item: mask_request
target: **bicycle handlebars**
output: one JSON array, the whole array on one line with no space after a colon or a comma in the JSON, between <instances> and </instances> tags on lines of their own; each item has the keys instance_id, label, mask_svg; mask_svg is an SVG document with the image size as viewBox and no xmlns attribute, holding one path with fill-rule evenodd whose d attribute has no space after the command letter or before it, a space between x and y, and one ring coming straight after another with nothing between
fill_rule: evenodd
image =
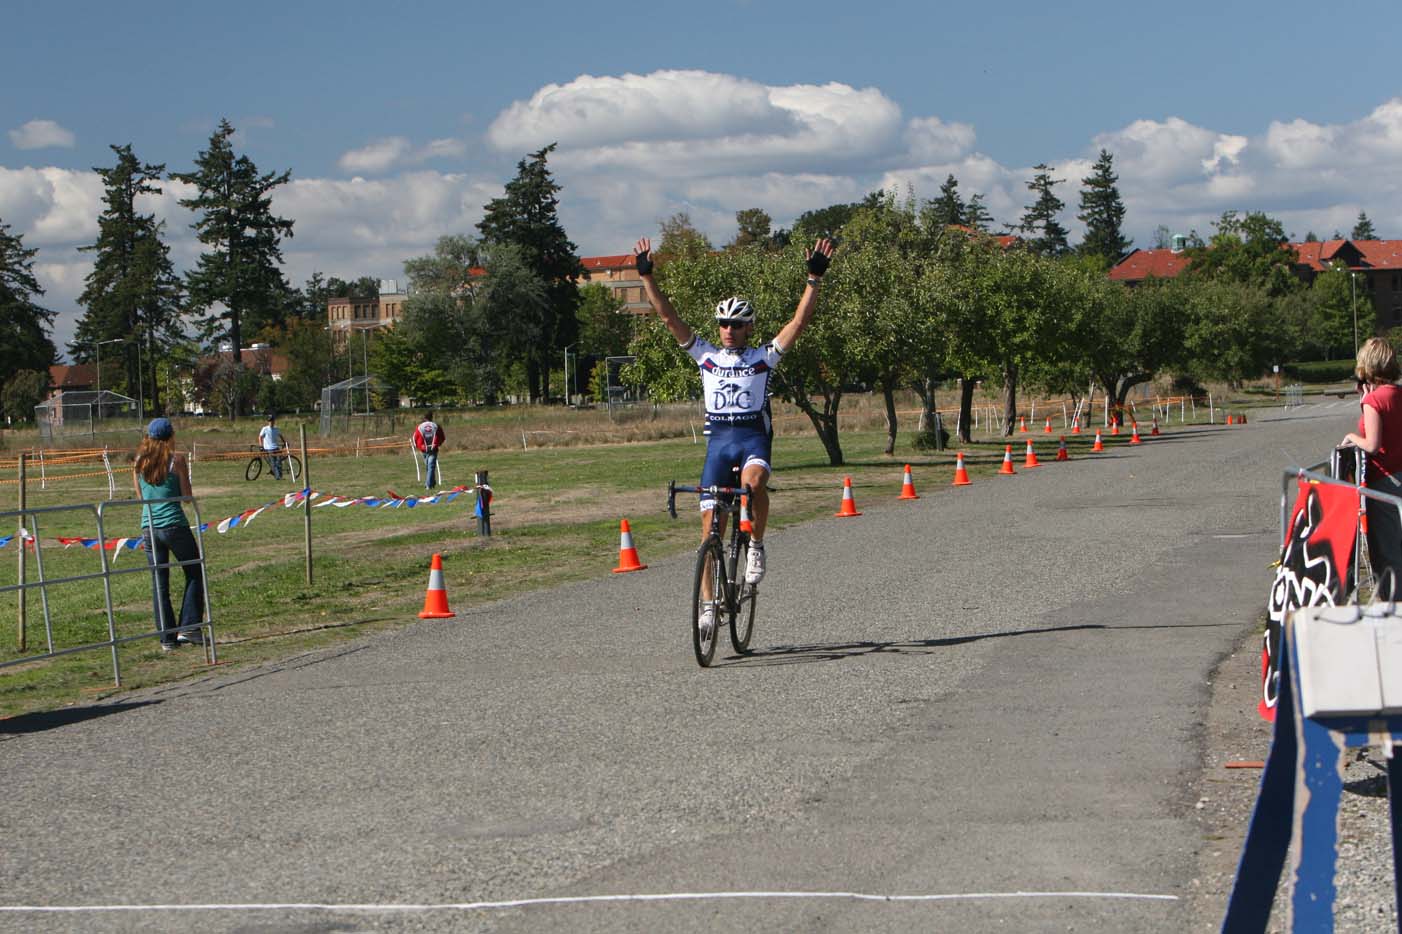
<instances>
[{"instance_id":1,"label":"bicycle handlebars","mask_svg":"<svg viewBox=\"0 0 1402 934\"><path fill-rule=\"evenodd\" d=\"M677 515L675 504L676 493L684 493L709 494L720 497L733 497L739 495L748 497L752 496L752 488L747 484L740 487L721 486L717 485L707 486L678 485L675 481L670 481L668 487L667 510L671 518L676 519Z\"/></svg>"}]
</instances>

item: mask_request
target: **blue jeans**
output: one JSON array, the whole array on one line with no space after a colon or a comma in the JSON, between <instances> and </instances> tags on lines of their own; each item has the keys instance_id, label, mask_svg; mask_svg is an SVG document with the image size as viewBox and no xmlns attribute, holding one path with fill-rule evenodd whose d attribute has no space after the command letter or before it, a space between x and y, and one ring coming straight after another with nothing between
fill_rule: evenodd
<instances>
[{"instance_id":1,"label":"blue jeans","mask_svg":"<svg viewBox=\"0 0 1402 934\"><path fill-rule=\"evenodd\" d=\"M265 456L269 462L274 479L280 480L282 476L282 470L283 458L279 449L265 452Z\"/></svg>"},{"instance_id":2,"label":"blue jeans","mask_svg":"<svg viewBox=\"0 0 1402 934\"><path fill-rule=\"evenodd\" d=\"M181 565L186 579L180 615L176 623L169 590L170 568L156 566L170 564L172 560L182 562L199 560L199 551L195 537L187 525L144 529L147 558L153 572L153 608L163 644L175 643L176 633L166 631L174 628L197 625L203 621L203 579L202 566L197 563Z\"/></svg>"},{"instance_id":3,"label":"blue jeans","mask_svg":"<svg viewBox=\"0 0 1402 934\"><path fill-rule=\"evenodd\" d=\"M1380 599L1402 600L1402 516L1393 504L1366 498L1365 509L1368 524L1367 541L1370 561ZM1366 486L1370 489L1392 496L1402 496L1402 480L1378 472L1375 476L1370 465ZM1386 571L1392 571L1390 584L1383 580Z\"/></svg>"},{"instance_id":4,"label":"blue jeans","mask_svg":"<svg viewBox=\"0 0 1402 934\"><path fill-rule=\"evenodd\" d=\"M425 451L423 455L425 467L425 490L432 491L436 483L437 477L437 471L436 467L438 454L437 451Z\"/></svg>"}]
</instances>

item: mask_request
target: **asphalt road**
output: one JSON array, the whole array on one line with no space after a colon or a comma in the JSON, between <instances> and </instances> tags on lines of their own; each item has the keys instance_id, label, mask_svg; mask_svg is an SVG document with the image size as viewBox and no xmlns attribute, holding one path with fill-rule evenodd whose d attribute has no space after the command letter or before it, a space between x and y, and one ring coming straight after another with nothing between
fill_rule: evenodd
<instances>
[{"instance_id":1,"label":"asphalt road","mask_svg":"<svg viewBox=\"0 0 1402 934\"><path fill-rule=\"evenodd\" d=\"M696 668L685 623L691 558L652 560L650 570L540 592L254 671L222 674L59 717L0 722L0 929L14 930L960 931L1183 931L1199 833L1188 786L1200 767L1200 722L1210 670L1263 610L1278 537L1281 468L1320 461L1353 421L1348 407L1319 405L1262 414L1245 427L1188 429L1093 458L949 488L948 477L916 474L922 500L869 506L861 518L824 520L772 533L753 657L737 659L723 640L714 669ZM12 907L146 906L59 914ZM471 585L462 568L448 569L448 589Z\"/></svg>"}]
</instances>

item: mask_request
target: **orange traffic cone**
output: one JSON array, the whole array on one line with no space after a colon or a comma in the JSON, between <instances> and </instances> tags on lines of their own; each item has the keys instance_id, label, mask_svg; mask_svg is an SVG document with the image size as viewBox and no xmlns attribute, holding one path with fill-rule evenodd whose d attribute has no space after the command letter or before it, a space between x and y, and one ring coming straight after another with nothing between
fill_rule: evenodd
<instances>
[{"instance_id":1,"label":"orange traffic cone","mask_svg":"<svg viewBox=\"0 0 1402 934\"><path fill-rule=\"evenodd\" d=\"M906 464L904 470L903 483L899 498L903 500L911 500L920 498L916 492L913 483L910 465Z\"/></svg>"},{"instance_id":2,"label":"orange traffic cone","mask_svg":"<svg viewBox=\"0 0 1402 934\"><path fill-rule=\"evenodd\" d=\"M1052 433L1053 431L1050 417L1048 417L1045 422L1044 433Z\"/></svg>"},{"instance_id":3,"label":"orange traffic cone","mask_svg":"<svg viewBox=\"0 0 1402 934\"><path fill-rule=\"evenodd\" d=\"M1143 444L1138 431L1137 426L1137 422L1132 423L1132 435L1129 443L1133 445Z\"/></svg>"},{"instance_id":4,"label":"orange traffic cone","mask_svg":"<svg viewBox=\"0 0 1402 934\"><path fill-rule=\"evenodd\" d=\"M1040 466L1032 441L1029 439L1027 443L1024 469L1036 468Z\"/></svg>"},{"instance_id":5,"label":"orange traffic cone","mask_svg":"<svg viewBox=\"0 0 1402 934\"><path fill-rule=\"evenodd\" d=\"M1005 456L999 471L1000 475L1015 475L1016 472L1013 467L1011 451L1012 449L1011 443L1005 446Z\"/></svg>"},{"instance_id":6,"label":"orange traffic cone","mask_svg":"<svg viewBox=\"0 0 1402 934\"><path fill-rule=\"evenodd\" d=\"M1026 417L1020 417L1019 429L1021 433L1027 433L1028 430L1026 426Z\"/></svg>"},{"instance_id":7,"label":"orange traffic cone","mask_svg":"<svg viewBox=\"0 0 1402 934\"><path fill-rule=\"evenodd\" d=\"M1060 439L1058 451L1056 457L1056 461L1065 461L1069 460L1069 455L1066 444L1066 440L1064 436L1061 436Z\"/></svg>"},{"instance_id":8,"label":"orange traffic cone","mask_svg":"<svg viewBox=\"0 0 1402 934\"><path fill-rule=\"evenodd\" d=\"M1097 429L1092 449L1093 452L1102 452L1104 449L1101 433L1099 429Z\"/></svg>"},{"instance_id":9,"label":"orange traffic cone","mask_svg":"<svg viewBox=\"0 0 1402 934\"><path fill-rule=\"evenodd\" d=\"M1080 425L1079 416L1073 418L1072 425L1072 434L1078 434L1083 432Z\"/></svg>"},{"instance_id":10,"label":"orange traffic cone","mask_svg":"<svg viewBox=\"0 0 1402 934\"><path fill-rule=\"evenodd\" d=\"M844 478L843 495L839 512L834 515L837 517L851 517L860 516L861 514L856 508L852 492L850 475Z\"/></svg>"},{"instance_id":11,"label":"orange traffic cone","mask_svg":"<svg viewBox=\"0 0 1402 934\"><path fill-rule=\"evenodd\" d=\"M749 534L753 534L753 527L748 508L748 496L742 495L739 523L739 531Z\"/></svg>"},{"instance_id":12,"label":"orange traffic cone","mask_svg":"<svg viewBox=\"0 0 1402 934\"><path fill-rule=\"evenodd\" d=\"M425 599L423 610L418 614L419 618L430 619L456 617L454 613L449 608L443 575L441 554L433 554L431 562L430 577Z\"/></svg>"},{"instance_id":13,"label":"orange traffic cone","mask_svg":"<svg viewBox=\"0 0 1402 934\"><path fill-rule=\"evenodd\" d=\"M1117 417L1116 419L1112 419L1110 427L1110 434L1113 436L1119 434L1119 421Z\"/></svg>"},{"instance_id":14,"label":"orange traffic cone","mask_svg":"<svg viewBox=\"0 0 1402 934\"><path fill-rule=\"evenodd\" d=\"M619 566L613 569L612 573L619 573L643 570L648 566L641 563L636 549L634 545L628 520L621 519L621 536L619 560Z\"/></svg>"},{"instance_id":15,"label":"orange traffic cone","mask_svg":"<svg viewBox=\"0 0 1402 934\"><path fill-rule=\"evenodd\" d=\"M955 475L952 485L970 485L971 481L968 475L964 462L964 456L962 452L958 452L957 455Z\"/></svg>"},{"instance_id":16,"label":"orange traffic cone","mask_svg":"<svg viewBox=\"0 0 1402 934\"><path fill-rule=\"evenodd\" d=\"M1234 419L1232 415L1228 414L1226 418L1226 425L1230 426L1234 424Z\"/></svg>"},{"instance_id":17,"label":"orange traffic cone","mask_svg":"<svg viewBox=\"0 0 1402 934\"><path fill-rule=\"evenodd\" d=\"M1161 434L1160 431L1156 416L1154 416L1152 422L1152 429L1150 433L1151 436L1158 436Z\"/></svg>"}]
</instances>

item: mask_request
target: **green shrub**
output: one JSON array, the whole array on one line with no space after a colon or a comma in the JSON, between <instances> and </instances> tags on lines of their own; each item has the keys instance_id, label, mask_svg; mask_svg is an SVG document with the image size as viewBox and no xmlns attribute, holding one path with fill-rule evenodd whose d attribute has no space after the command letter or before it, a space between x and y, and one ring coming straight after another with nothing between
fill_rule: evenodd
<instances>
[{"instance_id":1,"label":"green shrub","mask_svg":"<svg viewBox=\"0 0 1402 934\"><path fill-rule=\"evenodd\" d=\"M1353 379L1355 362L1351 359L1328 361L1311 361L1286 364L1282 365L1282 374L1288 378L1303 382L1320 383L1347 381Z\"/></svg>"}]
</instances>

